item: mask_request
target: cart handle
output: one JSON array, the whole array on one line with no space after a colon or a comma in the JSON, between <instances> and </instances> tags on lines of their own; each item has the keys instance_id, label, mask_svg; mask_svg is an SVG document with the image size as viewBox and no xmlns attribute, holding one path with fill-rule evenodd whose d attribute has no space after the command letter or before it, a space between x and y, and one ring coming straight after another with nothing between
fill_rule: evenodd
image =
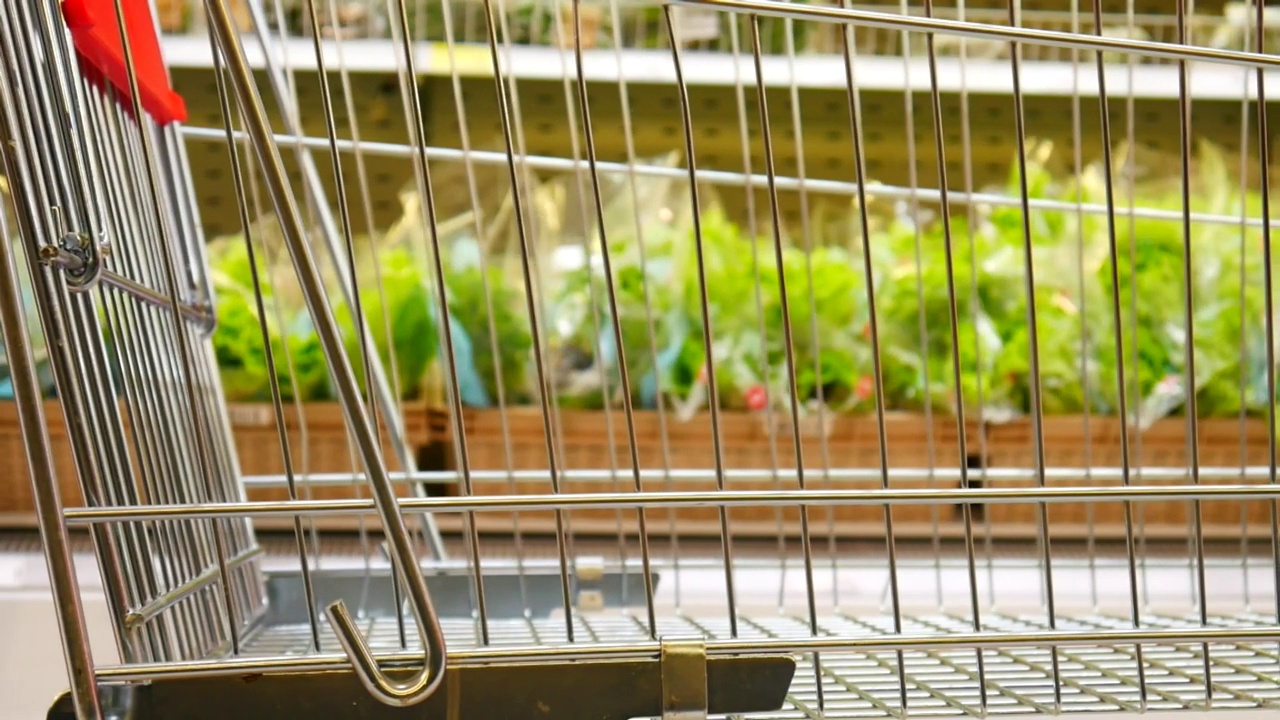
<instances>
[{"instance_id":1,"label":"cart handle","mask_svg":"<svg viewBox=\"0 0 1280 720\"><path fill-rule=\"evenodd\" d=\"M155 25L148 0L119 0L118 10L123 16L127 36L122 37L117 19L117 0L63 0L61 4L63 14L80 57L95 71L90 76L110 83L127 101L132 99L124 44L128 44L132 52L142 108L160 125L187 121L187 110L183 99L171 86L163 60Z\"/></svg>"}]
</instances>

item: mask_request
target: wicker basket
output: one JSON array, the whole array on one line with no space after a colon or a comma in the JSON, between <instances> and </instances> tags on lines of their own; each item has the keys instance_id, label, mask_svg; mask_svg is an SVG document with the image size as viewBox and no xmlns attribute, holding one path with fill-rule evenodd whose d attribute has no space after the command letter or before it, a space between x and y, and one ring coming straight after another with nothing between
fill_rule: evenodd
<instances>
[{"instance_id":1,"label":"wicker basket","mask_svg":"<svg viewBox=\"0 0 1280 720\"><path fill-rule=\"evenodd\" d=\"M563 470L618 468L619 483L565 480L561 492L632 492L630 448L622 412L560 411L557 462ZM506 439L501 411L468 409L464 414L469 462L473 470L546 470L547 456L541 412L535 408L518 408L506 413ZM824 443L812 417L801 428L808 489L854 489L879 487L878 479L858 481L826 479L817 470L822 467L879 469L877 424L873 417L828 416ZM1120 467L1120 423L1112 418L1051 417L1043 423L1047 467L1081 469L1078 477L1050 481L1056 485L1117 486L1119 480L1092 477L1087 469ZM709 469L714 467L709 414L681 423L668 413L666 463L657 412L635 413L639 463L643 469ZM795 467L790 419L777 416L773 438L760 414L721 413L722 456L728 470ZM956 469L960 461L956 424L951 417L934 417L931 425L915 414L886 417L889 467ZM1267 464L1266 421L1213 420L1198 423L1200 467L1223 467ZM1032 424L1022 420L983 427L971 424L966 433L966 466L973 468L1035 468ZM1188 466L1185 419L1169 417L1142 434L1131 431L1130 458L1132 484L1169 484L1168 480L1143 479L1142 468L1180 468ZM1049 528L1054 537L1124 538L1123 503L1053 503L1048 511ZM1268 502L1201 502L1206 537L1240 537L1244 518L1252 535L1270 527ZM1039 530L1036 504L994 504L974 507L974 532L1000 538L1033 538ZM956 506L912 505L894 509L895 532L902 537L958 536L965 530ZM810 533L882 537L883 513L876 507L810 508ZM1151 539L1187 536L1191 502L1181 501L1133 503L1136 530ZM778 531L777 511L767 508L736 508L730 511L735 534L771 534ZM553 492L549 481L513 482L491 477L473 479L473 492L480 495ZM700 508L676 511L682 534L719 534L716 511ZM616 531L619 515L616 511L578 510L570 514L575 532ZM434 435L442 467L458 467L448 412L432 409L433 423L443 426ZM730 482L729 489L795 488L794 478L778 484L766 479ZM551 513L521 513L521 524L531 529L553 528ZM486 513L476 516L480 529L510 527L510 514ZM956 487L956 481L894 481L891 488ZM670 490L715 490L714 482L671 480ZM793 535L799 532L798 511L784 510L784 530ZM631 531L635 530L634 513L626 512L620 519ZM645 491L668 489L665 480L645 484ZM1006 481L1003 486L1034 486L1034 480ZM670 510L654 510L651 517L668 517ZM605 429L612 422L613 443Z\"/></svg>"}]
</instances>

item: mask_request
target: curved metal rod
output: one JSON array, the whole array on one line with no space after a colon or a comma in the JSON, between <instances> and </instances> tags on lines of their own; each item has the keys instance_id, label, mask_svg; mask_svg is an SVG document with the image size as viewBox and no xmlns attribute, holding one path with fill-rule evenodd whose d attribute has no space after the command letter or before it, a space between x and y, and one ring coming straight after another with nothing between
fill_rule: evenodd
<instances>
[{"instance_id":1,"label":"curved metal rod","mask_svg":"<svg viewBox=\"0 0 1280 720\"><path fill-rule=\"evenodd\" d=\"M423 645L424 666L408 680L393 681L383 672L341 600L327 607L326 613L361 682L375 698L386 704L399 707L411 706L428 698L442 682L446 660L444 637L384 462L371 419L367 413L303 226L295 197L290 188L279 151L236 30L224 0L205 0L215 37L226 60L229 77L243 115L245 127L255 151L292 260L302 293L330 367L337 395L363 464L399 579L405 589Z\"/></svg>"},{"instance_id":2,"label":"curved metal rod","mask_svg":"<svg viewBox=\"0 0 1280 720\"><path fill-rule=\"evenodd\" d=\"M412 600L414 594L410 592L411 603L424 645L425 664L423 668L406 681L394 682L385 675L355 625L344 602L340 600L326 607L326 614L341 645L352 663L355 673L369 692L385 704L402 707L412 705L424 700L434 692L444 677L446 654L442 632L429 599L425 597L426 613L419 612L419 603ZM401 582L408 586L403 563L396 563Z\"/></svg>"}]
</instances>

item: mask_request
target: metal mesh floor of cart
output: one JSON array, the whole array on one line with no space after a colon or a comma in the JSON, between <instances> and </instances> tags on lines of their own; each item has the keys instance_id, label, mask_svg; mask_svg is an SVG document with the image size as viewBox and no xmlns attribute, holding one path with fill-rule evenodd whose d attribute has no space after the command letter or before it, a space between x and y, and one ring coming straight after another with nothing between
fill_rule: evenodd
<instances>
[{"instance_id":1,"label":"metal mesh floor of cart","mask_svg":"<svg viewBox=\"0 0 1280 720\"><path fill-rule=\"evenodd\" d=\"M902 716L897 658L894 652L832 652L821 655L824 714L820 713L812 659L802 656L784 709L751 717L785 720L800 718L873 718ZM1133 646L1058 648L1062 712L1135 712L1143 709ZM982 717L975 652L969 648L905 653L904 659L910 717ZM984 650L988 716L1055 712L1050 649ZM1213 708L1280 708L1280 656L1275 645L1210 645ZM1203 645L1143 645L1148 711L1206 707ZM578 642L616 643L647 640L644 617L627 613L577 616L575 625ZM492 645L564 644L564 618L490 621ZM247 644L246 654L276 656L308 653L310 633L308 625L283 625L264 629ZM799 638L811 636L807 618L779 614L739 618L740 638ZM892 633L892 617L828 615L819 618L818 634L846 637L884 636ZM658 618L658 634L726 638L731 633L725 617L666 616ZM905 617L903 633L944 634L972 631L970 619L949 615ZM991 631L1023 632L1049 629L1042 618L996 615L984 618L984 628ZM398 649L400 633L394 617L366 620L365 630L376 648ZM1127 618L1087 615L1058 620L1058 629L1124 629L1132 626ZM474 647L478 642L474 621L448 619L443 625L451 648ZM1267 616L1246 614L1232 617L1210 617L1211 626L1255 626L1275 620ZM1174 628L1200 624L1183 617L1145 616L1146 626ZM321 651L339 652L336 638L325 628ZM407 638L417 638L410 625Z\"/></svg>"}]
</instances>

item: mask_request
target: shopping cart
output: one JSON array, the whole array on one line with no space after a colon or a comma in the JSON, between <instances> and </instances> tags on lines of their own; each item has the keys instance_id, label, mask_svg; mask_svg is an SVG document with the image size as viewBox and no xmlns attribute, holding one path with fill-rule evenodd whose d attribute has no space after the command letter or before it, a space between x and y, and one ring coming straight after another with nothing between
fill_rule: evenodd
<instances>
[{"instance_id":1,"label":"shopping cart","mask_svg":"<svg viewBox=\"0 0 1280 720\"><path fill-rule=\"evenodd\" d=\"M1280 583L1266 80L1280 59L1249 50L1266 42L1262 8L1240 49L1191 43L1192 12L1176 3L1177 43L1107 33L1102 4L1073 9L1073 31L1022 26L1014 3L1005 22L923 9L714 0L651 7L612 3L604 14L612 47L583 49L582 3L556 4L550 47L518 47L502 1L467 7L479 44L456 43L452 2L439 3L443 42L421 46L424 2L388 2L389 40L287 39L280 6L205 0L210 92L176 95L166 72L159 41L145 0L61 0L0 7L6 211L0 313L71 683L49 717L707 717L880 717L1280 707ZM246 291L285 472L241 478L221 367L231 287ZM341 409L358 474L296 469L287 417L303 373L285 302L292 299ZM1225 211L1193 202L1192 81L1232 100L1242 162ZM1045 198L1034 131L1062 120L1027 108L1033 75L1042 95L1067 99L1074 148L1096 135L1101 161L1087 169L1078 148L1071 170L1096 180L1097 197ZM438 348L439 466L408 471L418 460L404 429L399 351L422 343ZM1137 99L1159 94L1164 81L1176 135L1173 208L1138 202ZM54 373L85 506L70 507L60 495L23 301L29 282ZM385 334L364 305L390 302L390 267L366 254L394 234L416 271L428 335ZM88 531L109 604L120 663L97 662L89 648L72 547L73 530ZM1137 308L1139 256L1168 237L1141 223L1173 223L1178 274L1150 273L1169 307ZM1017 144L1011 190L981 192L974 139L984 128ZM371 186L374 162L409 180L399 223L383 232ZM245 279L237 287L209 256L204 229L219 222L238 231ZM236 209L201 213L191 149L213 147L226 168L212 192ZM1229 362L1196 344L1201 302L1233 316ZM939 38L1008 44L983 66L938 52ZM657 50L627 51L621 7L663 31ZM857 30L900 33L895 58L858 55ZM804 25L826 41L810 56L760 30ZM378 66L388 80L358 102L351 66ZM1201 254L1207 226L1238 244L1239 260ZM837 213L842 247L820 252L820 209ZM1075 60L1026 69L1022 48L1058 48ZM305 0L306 27L325 27L335 5ZM1026 331L984 344L999 311ZM358 518L355 540L321 532L321 521ZM1212 289L1238 270L1239 312ZM984 258L986 229L999 226L1015 240ZM728 33L730 51L698 51L714 27ZM908 183L874 182L901 163L903 124ZM486 266L505 243L512 261L504 281ZM1196 364L1237 392L1203 392ZM463 294L458 267L478 269L479 295ZM1164 379L1143 374L1157 345L1165 350ZM1050 233L1070 239L1046 260L1036 254ZM1231 395L1238 417L1199 417ZM1007 108L974 112L1003 83ZM901 111L864 93L901 92ZM506 380L528 376L526 408ZM1055 307L1077 323L1045 330ZM1162 310L1154 335L1137 318ZM884 258L880 240L911 251ZM381 137L360 134L368 113ZM842 278L829 293L817 273ZM283 518L285 539L263 528ZM730 216L752 228L732 237Z\"/></svg>"}]
</instances>

